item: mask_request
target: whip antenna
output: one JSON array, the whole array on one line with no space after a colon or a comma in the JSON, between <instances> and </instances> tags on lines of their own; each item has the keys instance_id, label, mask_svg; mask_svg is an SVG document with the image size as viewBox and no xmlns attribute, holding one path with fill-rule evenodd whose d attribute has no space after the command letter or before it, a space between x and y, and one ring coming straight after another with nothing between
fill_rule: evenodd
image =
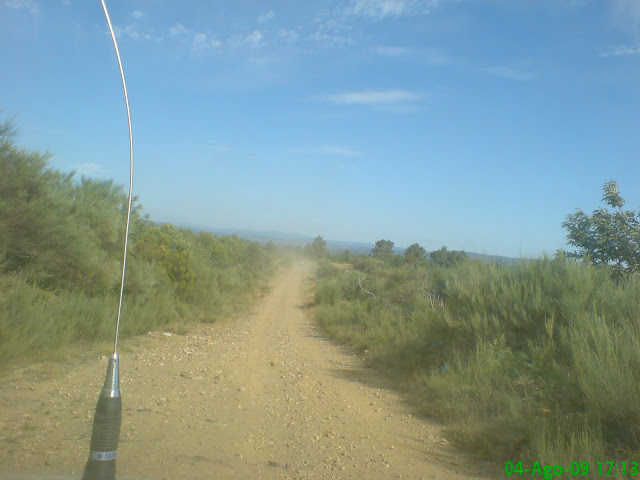
<instances>
[{"instance_id":1,"label":"whip antenna","mask_svg":"<svg viewBox=\"0 0 640 480\"><path fill-rule=\"evenodd\" d=\"M116 457L122 418L122 404L119 385L119 358L117 352L117 346L121 316L124 290L129 231L132 199L133 173L133 145L131 119L128 97L123 68L115 35L108 12L105 0L101 0L102 6L111 36L119 67L122 82L128 122L130 158L130 173L123 262L113 354L110 356L104 385L99 397L95 412L90 447L89 457L81 480L115 480Z\"/></svg>"}]
</instances>

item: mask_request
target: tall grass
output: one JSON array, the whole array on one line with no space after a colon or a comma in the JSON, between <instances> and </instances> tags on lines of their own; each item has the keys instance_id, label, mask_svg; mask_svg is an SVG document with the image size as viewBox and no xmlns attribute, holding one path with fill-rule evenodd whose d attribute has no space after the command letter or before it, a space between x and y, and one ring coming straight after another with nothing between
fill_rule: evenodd
<instances>
[{"instance_id":1,"label":"tall grass","mask_svg":"<svg viewBox=\"0 0 640 480\"><path fill-rule=\"evenodd\" d=\"M595 460L627 458L640 449L640 339L638 316L640 309L640 282L633 277L616 283L607 270L560 259L543 258L505 266L470 261L451 268L381 268L366 259L354 260L354 271L330 274L316 283L317 318L330 334L358 349L369 349L371 362L404 375L405 385L422 405L424 413L448 421L450 434L463 444L499 458L532 459L549 463L589 458ZM357 283L367 273L363 286L376 296L365 293Z\"/></svg>"},{"instance_id":2,"label":"tall grass","mask_svg":"<svg viewBox=\"0 0 640 480\"><path fill-rule=\"evenodd\" d=\"M33 284L18 274L0 275L0 371L5 370L17 361L39 360L78 342L112 342L115 331L115 322L117 311L117 292L107 291L100 294L88 294L80 289L51 292ZM197 321L211 322L246 308L257 294L264 289L272 267L258 275L249 273L246 267L238 266L223 268L214 268L201 265L197 267L196 288L182 298L171 284L156 280L149 284L135 284L140 276L139 268L144 269L148 267L132 261L127 274L132 278L131 287L126 289L122 317L120 336L125 337L137 335L159 328L184 330L183 325Z\"/></svg>"}]
</instances>

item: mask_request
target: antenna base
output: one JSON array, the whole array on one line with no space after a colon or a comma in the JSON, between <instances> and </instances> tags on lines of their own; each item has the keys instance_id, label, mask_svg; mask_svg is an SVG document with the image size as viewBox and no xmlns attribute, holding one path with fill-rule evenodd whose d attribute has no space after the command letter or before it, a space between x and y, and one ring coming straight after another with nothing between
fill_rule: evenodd
<instances>
[{"instance_id":1,"label":"antenna base","mask_svg":"<svg viewBox=\"0 0 640 480\"><path fill-rule=\"evenodd\" d=\"M115 353L110 356L104 385L98 400L95 413L90 448L90 452L82 480L115 480L116 459L122 416L122 404L119 386L119 355Z\"/></svg>"}]
</instances>

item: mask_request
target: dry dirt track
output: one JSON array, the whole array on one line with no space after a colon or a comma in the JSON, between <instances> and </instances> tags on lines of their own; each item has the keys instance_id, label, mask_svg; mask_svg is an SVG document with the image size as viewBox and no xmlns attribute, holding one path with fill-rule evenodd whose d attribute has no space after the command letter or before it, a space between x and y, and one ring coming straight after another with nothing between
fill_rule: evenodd
<instances>
[{"instance_id":1,"label":"dry dirt track","mask_svg":"<svg viewBox=\"0 0 640 480\"><path fill-rule=\"evenodd\" d=\"M396 479L467 479L490 478L487 468L458 452L441 437L440 428L411 415L412 409L355 355L325 339L304 307L306 282L312 267L298 262L276 278L273 289L252 314L241 319L200 327L186 336L157 332L125 342L121 352L121 383L124 409L122 431L118 454L118 475L156 479ZM90 351L72 366L37 365L15 372L0 382L0 472L81 472L87 455L92 414L105 371L107 358Z\"/></svg>"}]
</instances>

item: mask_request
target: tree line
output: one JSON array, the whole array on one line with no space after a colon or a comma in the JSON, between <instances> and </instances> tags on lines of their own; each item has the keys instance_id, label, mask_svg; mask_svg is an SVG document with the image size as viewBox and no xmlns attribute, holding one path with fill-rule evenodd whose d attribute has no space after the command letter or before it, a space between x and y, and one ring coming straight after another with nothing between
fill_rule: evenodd
<instances>
[{"instance_id":1,"label":"tree line","mask_svg":"<svg viewBox=\"0 0 640 480\"><path fill-rule=\"evenodd\" d=\"M561 226L567 230L567 243L576 248L573 252L560 249L556 251L555 256L567 259L583 260L597 267L607 267L613 277L619 279L624 276L640 272L640 213L632 210L622 210L626 200L620 195L618 184L614 179L604 183L602 200L606 206L593 211L590 216L578 208L575 213L568 215ZM398 266L404 264L415 266L428 264L446 266L455 266L470 259L464 251L449 251L445 245L438 250L428 252L419 244L415 243L406 248L403 257L393 254L394 242L386 239L379 239L371 251L370 256L387 264ZM326 249L326 242L321 235L305 247L305 253L316 260L331 258L350 263L354 255L348 249L341 255L331 257Z\"/></svg>"},{"instance_id":2,"label":"tree line","mask_svg":"<svg viewBox=\"0 0 640 480\"><path fill-rule=\"evenodd\" d=\"M419 266L427 264L453 266L470 259L464 251L449 251L445 245L437 250L428 253L425 248L415 243L406 248L403 255L395 255L393 251L394 245L394 241L383 239L379 239L371 250L370 257L389 265L399 266L405 264L413 266ZM326 242L322 236L317 236L313 241L306 245L304 250L307 255L316 260L320 261L324 259L330 258L338 261L351 262L353 258L352 252L347 248L342 254L331 256L326 249Z\"/></svg>"}]
</instances>

